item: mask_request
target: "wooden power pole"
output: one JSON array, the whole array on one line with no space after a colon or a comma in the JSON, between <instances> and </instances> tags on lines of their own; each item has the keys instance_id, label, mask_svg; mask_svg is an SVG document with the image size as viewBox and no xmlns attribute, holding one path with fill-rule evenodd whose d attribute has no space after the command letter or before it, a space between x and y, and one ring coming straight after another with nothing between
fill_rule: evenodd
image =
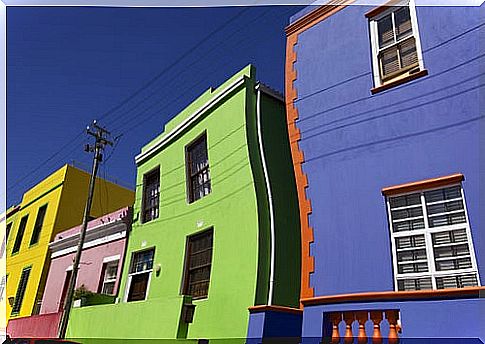
<instances>
[{"instance_id":1,"label":"wooden power pole","mask_svg":"<svg viewBox=\"0 0 485 344\"><path fill-rule=\"evenodd\" d=\"M84 149L88 152L94 152L93 165L89 186L89 190L84 212L82 225L76 254L74 259L71 277L70 278L69 285L59 328L58 337L61 338L65 338L70 312L72 306L73 298L79 267L81 255L87 228L93 197L98 167L99 164L102 160L102 153L106 145L112 145L112 142L106 138L111 134L107 130L99 126L95 120L91 128L88 125L86 132L95 138L95 145L86 145Z\"/></svg>"}]
</instances>

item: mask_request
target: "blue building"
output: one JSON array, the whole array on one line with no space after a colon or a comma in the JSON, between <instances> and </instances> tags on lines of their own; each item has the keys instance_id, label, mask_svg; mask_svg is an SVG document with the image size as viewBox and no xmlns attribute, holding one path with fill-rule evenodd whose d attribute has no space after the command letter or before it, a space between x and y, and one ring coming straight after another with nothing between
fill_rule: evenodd
<instances>
[{"instance_id":1,"label":"blue building","mask_svg":"<svg viewBox=\"0 0 485 344\"><path fill-rule=\"evenodd\" d=\"M484 80L485 6L465 7L419 7L412 0L388 3L378 7L357 5L351 1L341 1L336 5L310 6L294 16L287 30L286 95L289 132L299 197L302 245L301 307L303 311L302 342L320 343L323 338L332 343L352 343L352 336L360 343L387 341L411 343L448 342L453 343L485 341L485 299L480 299L485 281L485 149Z\"/></svg>"}]
</instances>

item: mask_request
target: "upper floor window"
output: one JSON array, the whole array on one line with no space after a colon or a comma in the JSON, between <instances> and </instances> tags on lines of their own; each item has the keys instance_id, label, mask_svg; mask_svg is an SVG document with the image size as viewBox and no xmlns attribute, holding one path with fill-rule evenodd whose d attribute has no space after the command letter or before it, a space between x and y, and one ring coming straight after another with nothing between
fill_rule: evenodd
<instances>
[{"instance_id":1,"label":"upper floor window","mask_svg":"<svg viewBox=\"0 0 485 344\"><path fill-rule=\"evenodd\" d=\"M443 289L448 288L459 288L479 285L479 278L463 191L460 183L398 195L388 196L387 200L393 255L394 271L397 290Z\"/></svg>"},{"instance_id":2,"label":"upper floor window","mask_svg":"<svg viewBox=\"0 0 485 344\"><path fill-rule=\"evenodd\" d=\"M205 133L186 148L186 168L188 176L187 179L188 201L191 203L207 195L211 192L211 186L209 164L207 149L207 138Z\"/></svg>"},{"instance_id":3,"label":"upper floor window","mask_svg":"<svg viewBox=\"0 0 485 344\"><path fill-rule=\"evenodd\" d=\"M399 7L388 7L382 11L378 11L377 15L370 17L370 23L372 50L374 81L375 87L377 87L413 76L417 72L424 70L422 55L420 45L414 1L410 0L408 5Z\"/></svg>"},{"instance_id":4,"label":"upper floor window","mask_svg":"<svg viewBox=\"0 0 485 344\"><path fill-rule=\"evenodd\" d=\"M188 237L186 249L185 267L184 271L183 290L183 295L190 295L194 299L207 297L209 286L212 260L213 238L213 230L211 229Z\"/></svg>"},{"instance_id":5,"label":"upper floor window","mask_svg":"<svg viewBox=\"0 0 485 344\"><path fill-rule=\"evenodd\" d=\"M45 206L40 207L38 211L33 231L30 242L30 246L35 244L39 241L40 235L41 230L44 222L45 214L46 216L47 205L43 205Z\"/></svg>"},{"instance_id":6,"label":"upper floor window","mask_svg":"<svg viewBox=\"0 0 485 344\"><path fill-rule=\"evenodd\" d=\"M18 253L20 249L23 238L28 220L28 214L21 219L14 244L12 251L12 254Z\"/></svg>"},{"instance_id":7,"label":"upper floor window","mask_svg":"<svg viewBox=\"0 0 485 344\"><path fill-rule=\"evenodd\" d=\"M160 184L160 172L159 168L158 168L144 175L143 187L142 218L142 222L146 222L150 221L159 217L159 206Z\"/></svg>"},{"instance_id":8,"label":"upper floor window","mask_svg":"<svg viewBox=\"0 0 485 344\"><path fill-rule=\"evenodd\" d=\"M104 294L114 295L116 280L117 280L119 260L113 260L115 261L110 261L103 264L102 273L102 277L100 285L97 292Z\"/></svg>"},{"instance_id":9,"label":"upper floor window","mask_svg":"<svg viewBox=\"0 0 485 344\"><path fill-rule=\"evenodd\" d=\"M152 271L153 271L154 249L151 249L133 253L127 284L127 292L126 301L138 301L146 299L148 289Z\"/></svg>"}]
</instances>

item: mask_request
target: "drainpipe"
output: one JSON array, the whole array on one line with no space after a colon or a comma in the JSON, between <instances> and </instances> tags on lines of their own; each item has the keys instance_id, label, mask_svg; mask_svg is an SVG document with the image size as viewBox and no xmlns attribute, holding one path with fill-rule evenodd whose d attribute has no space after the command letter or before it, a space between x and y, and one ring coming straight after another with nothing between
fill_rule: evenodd
<instances>
[{"instance_id":1,"label":"drainpipe","mask_svg":"<svg viewBox=\"0 0 485 344\"><path fill-rule=\"evenodd\" d=\"M257 119L258 139L262 165L268 198L270 221L270 277L268 301L267 304L272 306L273 300L274 278L275 250L275 235L274 216L273 201L266 162L263 144L262 132L261 123L261 91L260 84L256 85L257 97L257 107L256 111Z\"/></svg>"}]
</instances>

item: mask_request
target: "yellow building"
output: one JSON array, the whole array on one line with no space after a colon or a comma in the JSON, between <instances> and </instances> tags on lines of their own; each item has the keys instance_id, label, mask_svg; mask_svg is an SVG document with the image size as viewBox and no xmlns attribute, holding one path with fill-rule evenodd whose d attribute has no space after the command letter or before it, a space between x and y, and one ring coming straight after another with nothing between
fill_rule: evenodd
<instances>
[{"instance_id":1,"label":"yellow building","mask_svg":"<svg viewBox=\"0 0 485 344\"><path fill-rule=\"evenodd\" d=\"M90 174L70 165L65 165L32 188L25 193L16 213L10 217L7 211L6 222L8 235L5 253L7 282L5 295L7 319L30 316L38 313L42 298L50 261L48 250L48 245L53 239L55 235L64 230L81 224L87 196ZM98 178L96 182L94 196L90 216L94 218L132 204L134 200L134 192L128 189L102 179Z\"/></svg>"}]
</instances>

